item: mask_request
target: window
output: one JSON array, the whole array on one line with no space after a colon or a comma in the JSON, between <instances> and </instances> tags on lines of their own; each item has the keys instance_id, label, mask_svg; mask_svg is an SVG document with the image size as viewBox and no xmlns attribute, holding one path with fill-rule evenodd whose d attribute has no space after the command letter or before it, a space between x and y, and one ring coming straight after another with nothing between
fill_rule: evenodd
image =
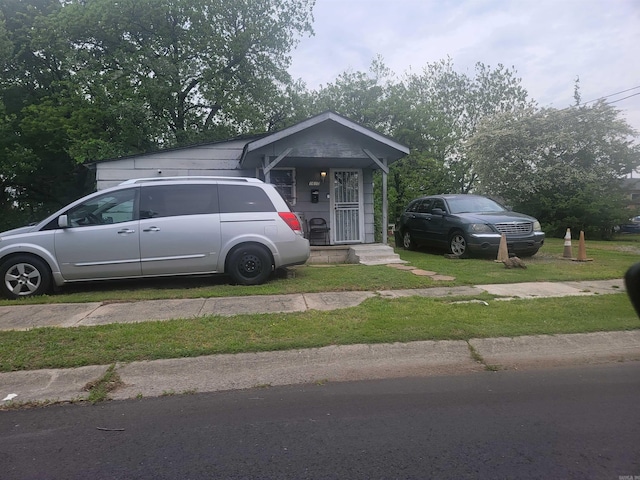
<instances>
[{"instance_id":1,"label":"window","mask_svg":"<svg viewBox=\"0 0 640 480\"><path fill-rule=\"evenodd\" d=\"M190 184L188 185L159 185L142 188L140 204L140 219L174 216L218 213L217 185Z\"/></svg>"},{"instance_id":2,"label":"window","mask_svg":"<svg viewBox=\"0 0 640 480\"><path fill-rule=\"evenodd\" d=\"M70 227L78 227L96 225L120 223L135 220L134 208L136 189L127 189L109 193L98 197L94 197L75 207L67 212Z\"/></svg>"},{"instance_id":3,"label":"window","mask_svg":"<svg viewBox=\"0 0 640 480\"><path fill-rule=\"evenodd\" d=\"M409 212L413 212L417 211L417 209L421 202L420 200L414 200L407 206L406 211Z\"/></svg>"},{"instance_id":4,"label":"window","mask_svg":"<svg viewBox=\"0 0 640 480\"><path fill-rule=\"evenodd\" d=\"M443 200L441 199L434 199L432 208L429 210L432 210L436 208L438 208L445 212L447 211L447 209Z\"/></svg>"},{"instance_id":5,"label":"window","mask_svg":"<svg viewBox=\"0 0 640 480\"><path fill-rule=\"evenodd\" d=\"M264 190L260 187L248 185L235 185L219 184L220 213L266 212L272 212L276 210L273 204Z\"/></svg>"},{"instance_id":6,"label":"window","mask_svg":"<svg viewBox=\"0 0 640 480\"><path fill-rule=\"evenodd\" d=\"M273 184L280 193L290 205L296 205L296 197L295 192L296 192L295 169L291 168L287 168L285 169L272 169L270 172L270 183ZM265 176L263 170L259 170L259 178L265 182Z\"/></svg>"},{"instance_id":7,"label":"window","mask_svg":"<svg viewBox=\"0 0 640 480\"><path fill-rule=\"evenodd\" d=\"M430 212L431 208L432 200L430 199L426 199L421 202L420 203L417 209L418 214L419 213L426 213Z\"/></svg>"}]
</instances>

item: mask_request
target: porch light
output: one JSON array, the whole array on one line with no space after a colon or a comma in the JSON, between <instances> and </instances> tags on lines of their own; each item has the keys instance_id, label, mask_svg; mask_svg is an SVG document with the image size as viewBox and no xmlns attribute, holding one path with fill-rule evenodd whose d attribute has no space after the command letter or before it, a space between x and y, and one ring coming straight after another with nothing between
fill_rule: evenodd
<instances>
[{"instance_id":1,"label":"porch light","mask_svg":"<svg viewBox=\"0 0 640 480\"><path fill-rule=\"evenodd\" d=\"M323 184L325 180L327 174L326 171L321 171L320 174Z\"/></svg>"}]
</instances>

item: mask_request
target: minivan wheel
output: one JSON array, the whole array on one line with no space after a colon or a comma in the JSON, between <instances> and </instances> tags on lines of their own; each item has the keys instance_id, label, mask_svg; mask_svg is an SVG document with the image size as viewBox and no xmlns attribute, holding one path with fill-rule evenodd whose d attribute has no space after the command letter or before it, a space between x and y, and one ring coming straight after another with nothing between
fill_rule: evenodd
<instances>
[{"instance_id":1,"label":"minivan wheel","mask_svg":"<svg viewBox=\"0 0 640 480\"><path fill-rule=\"evenodd\" d=\"M455 231L451 236L449 242L449 247L450 253L458 257L462 257L466 256L467 252L467 243L466 239L464 235L461 231Z\"/></svg>"},{"instance_id":2,"label":"minivan wheel","mask_svg":"<svg viewBox=\"0 0 640 480\"><path fill-rule=\"evenodd\" d=\"M414 250L416 249L416 245L409 231L405 231L402 238L403 238L403 247L408 250Z\"/></svg>"},{"instance_id":3,"label":"minivan wheel","mask_svg":"<svg viewBox=\"0 0 640 480\"><path fill-rule=\"evenodd\" d=\"M10 258L0 265L0 278L2 282L0 285L0 291L3 296L12 299L22 298L30 296L41 295L49 291L51 284L51 274L48 265L37 257L26 255L19 255Z\"/></svg>"},{"instance_id":4,"label":"minivan wheel","mask_svg":"<svg viewBox=\"0 0 640 480\"><path fill-rule=\"evenodd\" d=\"M227 264L227 272L236 283L244 285L255 285L263 283L270 275L272 271L272 263L270 254L264 247L257 245L241 246L233 251L229 257Z\"/></svg>"}]
</instances>

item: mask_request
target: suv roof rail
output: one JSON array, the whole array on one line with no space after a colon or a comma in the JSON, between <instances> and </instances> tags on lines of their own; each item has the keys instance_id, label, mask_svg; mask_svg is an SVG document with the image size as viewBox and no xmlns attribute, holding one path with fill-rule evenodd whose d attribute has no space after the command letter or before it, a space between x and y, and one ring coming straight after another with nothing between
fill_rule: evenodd
<instances>
[{"instance_id":1,"label":"suv roof rail","mask_svg":"<svg viewBox=\"0 0 640 480\"><path fill-rule=\"evenodd\" d=\"M252 183L264 183L260 179L249 177L219 176L171 176L169 177L160 177L142 178L130 179L122 182L118 185L124 185L149 182L177 181L204 180L215 180L230 181Z\"/></svg>"}]
</instances>

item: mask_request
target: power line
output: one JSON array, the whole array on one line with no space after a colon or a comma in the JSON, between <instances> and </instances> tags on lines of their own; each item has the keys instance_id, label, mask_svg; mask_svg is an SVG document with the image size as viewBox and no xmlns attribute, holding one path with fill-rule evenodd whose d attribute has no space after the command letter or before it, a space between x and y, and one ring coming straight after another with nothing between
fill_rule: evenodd
<instances>
[{"instance_id":1,"label":"power line","mask_svg":"<svg viewBox=\"0 0 640 480\"><path fill-rule=\"evenodd\" d=\"M610 104L625 100L629 98L634 97L640 95L640 92L627 96L613 101L609 101L608 103Z\"/></svg>"},{"instance_id":2,"label":"power line","mask_svg":"<svg viewBox=\"0 0 640 480\"><path fill-rule=\"evenodd\" d=\"M593 100L591 100L581 103L586 104L607 99L607 98L638 89L640 89L640 85L630 88L614 93L608 95L602 96ZM640 94L640 93L635 93L637 94L630 95L621 99L609 102L607 103L613 103L627 99L637 95Z\"/></svg>"}]
</instances>

